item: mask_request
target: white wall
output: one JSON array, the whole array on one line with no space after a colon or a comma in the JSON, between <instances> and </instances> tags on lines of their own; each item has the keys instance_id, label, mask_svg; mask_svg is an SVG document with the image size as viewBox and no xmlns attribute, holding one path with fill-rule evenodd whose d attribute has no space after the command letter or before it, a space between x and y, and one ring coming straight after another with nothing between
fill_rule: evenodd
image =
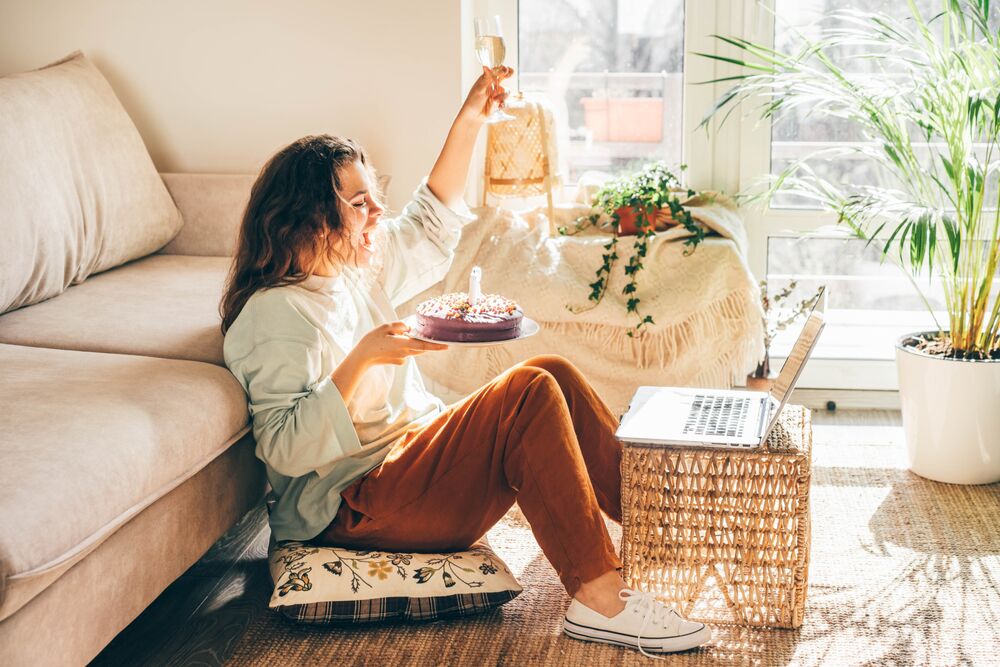
<instances>
[{"instance_id":1,"label":"white wall","mask_svg":"<svg viewBox=\"0 0 1000 667\"><path fill-rule=\"evenodd\" d=\"M365 145L381 173L391 174L390 204L399 208L432 165L462 98L462 58L475 59L461 50L460 0L202 0L0 0L0 75L34 69L81 48L102 70L138 127L159 171L254 173L272 153L298 137L315 132L350 136Z\"/></svg>"}]
</instances>

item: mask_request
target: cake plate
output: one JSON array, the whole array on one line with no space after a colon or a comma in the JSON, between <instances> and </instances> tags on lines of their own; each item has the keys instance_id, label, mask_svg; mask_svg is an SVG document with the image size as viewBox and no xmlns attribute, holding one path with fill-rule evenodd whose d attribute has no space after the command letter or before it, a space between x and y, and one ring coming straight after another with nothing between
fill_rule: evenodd
<instances>
[{"instance_id":1,"label":"cake plate","mask_svg":"<svg viewBox=\"0 0 1000 667\"><path fill-rule=\"evenodd\" d=\"M540 325L535 321L527 317L523 317L521 325L521 331L519 336L511 339L493 341L471 342L464 342L446 341L428 338L419 335L414 332L416 325L416 315L411 315L401 320L410 327L411 331L408 335L415 339L429 342L440 343L456 347L486 347L515 342L519 341L534 335L540 330Z\"/></svg>"}]
</instances>

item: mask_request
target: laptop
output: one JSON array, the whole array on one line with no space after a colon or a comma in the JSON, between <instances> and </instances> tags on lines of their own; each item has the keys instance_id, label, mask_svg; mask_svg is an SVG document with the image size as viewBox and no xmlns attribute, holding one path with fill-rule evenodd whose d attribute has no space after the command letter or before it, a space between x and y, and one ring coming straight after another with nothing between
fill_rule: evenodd
<instances>
[{"instance_id":1,"label":"laptop","mask_svg":"<svg viewBox=\"0 0 1000 667\"><path fill-rule=\"evenodd\" d=\"M822 313L816 312L815 305L770 392L642 386L638 388L615 434L620 441L632 444L647 445L752 449L762 446L766 441L799 378L825 324Z\"/></svg>"}]
</instances>

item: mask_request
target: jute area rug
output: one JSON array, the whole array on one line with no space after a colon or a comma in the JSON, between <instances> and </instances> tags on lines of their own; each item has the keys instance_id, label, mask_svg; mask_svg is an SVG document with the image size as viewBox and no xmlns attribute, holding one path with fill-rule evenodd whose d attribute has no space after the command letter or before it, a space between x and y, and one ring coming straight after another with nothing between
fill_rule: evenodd
<instances>
[{"instance_id":1,"label":"jute area rug","mask_svg":"<svg viewBox=\"0 0 1000 667\"><path fill-rule=\"evenodd\" d=\"M752 630L716 625L711 644L670 658L672 665L1000 665L1000 485L973 487L952 486L924 480L906 471L899 419L871 419L858 412L851 424L816 413L813 484L813 536L806 618L801 630ZM560 624L568 599L516 508L490 534L490 541L521 581L526 591L503 608L474 619L360 629L318 629L293 626L271 612L260 613L236 647L228 665L634 665L652 662L635 651L573 640L562 635ZM269 590L251 591L265 606ZM618 526L611 524L613 538L620 540Z\"/></svg>"}]
</instances>

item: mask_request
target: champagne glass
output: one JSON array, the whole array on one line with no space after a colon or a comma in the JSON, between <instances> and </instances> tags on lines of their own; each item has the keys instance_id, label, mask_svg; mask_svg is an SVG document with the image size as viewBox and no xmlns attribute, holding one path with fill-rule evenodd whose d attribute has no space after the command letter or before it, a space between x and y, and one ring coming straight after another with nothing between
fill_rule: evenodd
<instances>
[{"instance_id":1,"label":"champagne glass","mask_svg":"<svg viewBox=\"0 0 1000 667\"><path fill-rule=\"evenodd\" d=\"M500 23L500 16L493 16L475 19L475 29L476 51L479 62L484 66L489 68L496 74L503 64L505 56L505 44ZM485 119L485 123L494 123L512 120L515 118L506 113L499 106Z\"/></svg>"}]
</instances>

